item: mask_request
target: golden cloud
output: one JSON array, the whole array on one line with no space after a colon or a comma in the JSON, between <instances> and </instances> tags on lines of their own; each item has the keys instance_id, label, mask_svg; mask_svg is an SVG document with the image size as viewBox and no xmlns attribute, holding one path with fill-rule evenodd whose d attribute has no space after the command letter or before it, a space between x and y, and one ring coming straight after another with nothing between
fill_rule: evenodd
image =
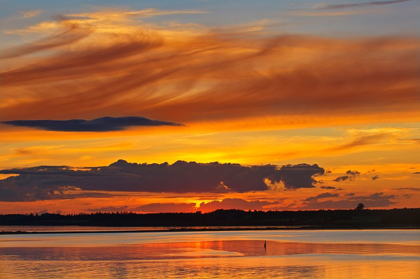
<instances>
[{"instance_id":1,"label":"golden cloud","mask_svg":"<svg viewBox=\"0 0 420 279\"><path fill-rule=\"evenodd\" d=\"M420 66L418 52L420 48L420 39L415 37L351 38L347 39L300 35L265 35L243 32L204 31L200 28L184 30L173 29L169 26L146 23L136 18L175 13L196 13L201 11L161 11L148 9L140 11L110 10L68 15L63 15L58 22L43 22L27 29L53 33L38 41L2 52L2 59L19 59L19 63L0 72L1 86L6 93L1 96L3 120L42 119L94 118L109 115L118 116L135 115L195 125L212 122L213 127L235 121L254 121L254 126L268 121L273 126L280 126L291 119L295 119L288 125L325 125L339 121L353 122L394 121L400 119L418 121L419 117L410 118L417 113L420 100Z\"/></svg>"}]
</instances>

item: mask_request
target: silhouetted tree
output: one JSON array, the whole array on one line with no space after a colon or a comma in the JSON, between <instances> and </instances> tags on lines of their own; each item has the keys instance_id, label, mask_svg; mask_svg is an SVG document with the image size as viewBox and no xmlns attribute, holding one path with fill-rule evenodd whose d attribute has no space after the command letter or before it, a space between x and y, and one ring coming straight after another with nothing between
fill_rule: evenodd
<instances>
[{"instance_id":1,"label":"silhouetted tree","mask_svg":"<svg viewBox=\"0 0 420 279\"><path fill-rule=\"evenodd\" d=\"M366 207L361 203L359 203L356 208L356 210L362 210Z\"/></svg>"}]
</instances>

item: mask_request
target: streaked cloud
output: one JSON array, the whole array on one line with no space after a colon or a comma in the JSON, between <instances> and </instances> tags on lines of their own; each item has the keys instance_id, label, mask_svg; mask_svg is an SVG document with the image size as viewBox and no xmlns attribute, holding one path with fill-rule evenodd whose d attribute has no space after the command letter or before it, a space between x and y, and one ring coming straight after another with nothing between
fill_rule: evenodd
<instances>
[{"instance_id":1,"label":"streaked cloud","mask_svg":"<svg viewBox=\"0 0 420 279\"><path fill-rule=\"evenodd\" d=\"M395 199L398 198L394 195L386 195L381 192L365 196L348 195L344 198L335 194L334 197L336 199L325 199L319 200L319 197L311 197L306 199L303 207L306 209L317 209L321 208L336 209L348 209L355 208L358 203L362 203L367 207L365 208L387 207L391 205L396 204Z\"/></svg>"},{"instance_id":2,"label":"streaked cloud","mask_svg":"<svg viewBox=\"0 0 420 279\"><path fill-rule=\"evenodd\" d=\"M399 188L396 190L407 191L405 190L412 191L420 191L420 188L410 187L402 187L404 188Z\"/></svg>"},{"instance_id":3,"label":"streaked cloud","mask_svg":"<svg viewBox=\"0 0 420 279\"><path fill-rule=\"evenodd\" d=\"M81 28L77 25L71 24L65 21L64 20L62 24L63 30L57 34L53 34L33 43L12 48L13 49L4 50L0 56L0 59L16 58L22 56L38 52L56 48L62 46L67 46L75 43L89 35L93 31L87 27ZM5 33L13 34L10 31Z\"/></svg>"},{"instance_id":4,"label":"streaked cloud","mask_svg":"<svg viewBox=\"0 0 420 279\"><path fill-rule=\"evenodd\" d=\"M336 188L337 187L329 186L322 186L319 188L329 190L341 190Z\"/></svg>"},{"instance_id":5,"label":"streaked cloud","mask_svg":"<svg viewBox=\"0 0 420 279\"><path fill-rule=\"evenodd\" d=\"M348 170L344 176L340 176L333 180L333 181L338 182L347 181L353 181L356 177L360 176L360 172L356 171Z\"/></svg>"},{"instance_id":6,"label":"streaked cloud","mask_svg":"<svg viewBox=\"0 0 420 279\"><path fill-rule=\"evenodd\" d=\"M306 198L304 201L305 202L317 201L321 199L334 197L338 197L340 195L338 194L332 194L328 192L324 193L323 193L316 196Z\"/></svg>"},{"instance_id":7,"label":"streaked cloud","mask_svg":"<svg viewBox=\"0 0 420 279\"><path fill-rule=\"evenodd\" d=\"M420 39L412 37L390 37L341 39L301 35L267 35L263 37L245 32L226 33L211 31L182 32L166 26L158 26L132 20L129 14L136 12L118 11L102 18L100 11L96 18L84 13L57 21L53 29L46 25L44 31L49 34L54 30L58 35L46 35L46 39L4 51L3 58L21 58L26 55L44 51L43 57L24 60L15 66L1 72L2 85L9 93L3 96L2 114L4 120L30 119L43 114L44 119L93 118L103 115L142 115L157 119L170 119L175 122L188 124L197 123L209 123L213 128L234 121L245 121L249 123L261 123L258 119L270 120L270 125L280 126L289 121L306 125L319 125L318 120L326 125L345 119L350 122L362 117L367 123L379 117L384 120L409 119L416 120L415 113L419 99L417 51L420 46ZM20 88L19 100L12 93ZM36 30L43 29L40 22Z\"/></svg>"},{"instance_id":8,"label":"streaked cloud","mask_svg":"<svg viewBox=\"0 0 420 279\"><path fill-rule=\"evenodd\" d=\"M357 1L353 3L327 2L316 5L283 3L279 13L250 12L256 17L231 16L225 12L211 14L201 10L174 10L165 4L162 9L98 8L90 6L54 9L73 12L54 16L48 9L40 17L37 12L15 15L2 19L2 47L13 47L0 50L0 106L2 122L16 122L20 127L1 123L0 196L2 212L34 212L46 209L77 213L81 210L155 212L193 212L201 209L233 208L265 210L297 210L307 208L353 208L361 201L368 207L412 207L419 200L416 174L420 168L418 160L420 87L419 38L411 28L415 23L415 2L396 4L404 1ZM143 116L152 121L167 120L170 126L160 127L130 126L123 118L128 115ZM147 163L133 164L123 161L112 163L118 158ZM318 165L327 166L333 174L320 177L326 171ZM396 22L396 18L411 7L409 13ZM103 121L102 116L114 116Z\"/></svg>"},{"instance_id":9,"label":"streaked cloud","mask_svg":"<svg viewBox=\"0 0 420 279\"><path fill-rule=\"evenodd\" d=\"M30 10L26 11L21 11L22 17L25 18L29 18L37 16L44 12L43 10Z\"/></svg>"},{"instance_id":10,"label":"streaked cloud","mask_svg":"<svg viewBox=\"0 0 420 279\"><path fill-rule=\"evenodd\" d=\"M161 10L153 8L149 8L140 10L129 10L114 8L107 8L109 9L100 10L86 13L69 14L65 16L70 19L76 19L91 20L95 21L103 18L116 19L124 18L129 17L151 17L164 15L185 14L205 14L209 12L198 10Z\"/></svg>"},{"instance_id":11,"label":"streaked cloud","mask_svg":"<svg viewBox=\"0 0 420 279\"><path fill-rule=\"evenodd\" d=\"M192 203L154 203L150 204L147 204L133 208L131 211L138 212L148 213L163 212L194 212L198 209L196 209L196 204Z\"/></svg>"},{"instance_id":12,"label":"streaked cloud","mask_svg":"<svg viewBox=\"0 0 420 279\"><path fill-rule=\"evenodd\" d=\"M338 17L355 15L371 13L370 11L353 11L355 10L349 11L323 11L313 10L309 10L307 11L297 11L289 12L288 14L293 16L312 17Z\"/></svg>"},{"instance_id":13,"label":"streaked cloud","mask_svg":"<svg viewBox=\"0 0 420 279\"><path fill-rule=\"evenodd\" d=\"M258 201L249 201L241 199L233 198L227 198L229 199L224 199L221 201L214 201L206 203L204 203L204 202L200 204L199 209L200 210L204 212L209 212L214 211L218 209L223 209L227 210L231 209L250 210L263 210L263 207L269 205L273 204L272 202L262 201L256 200Z\"/></svg>"},{"instance_id":14,"label":"streaked cloud","mask_svg":"<svg viewBox=\"0 0 420 279\"><path fill-rule=\"evenodd\" d=\"M157 213L162 212L194 212L199 211L206 212L210 212L221 209L227 210L231 209L248 210L270 210L269 206L273 207L278 205L278 202L272 202L256 200L250 201L238 198L226 198L219 201L215 200L210 202L201 202L197 207L195 203L155 203L145 204L137 207L127 206L115 207L111 206L96 208L90 208L86 211L95 212L115 212L119 211L128 212Z\"/></svg>"},{"instance_id":15,"label":"streaked cloud","mask_svg":"<svg viewBox=\"0 0 420 279\"><path fill-rule=\"evenodd\" d=\"M142 117L131 116L127 117L106 117L89 120L76 119L68 120L19 120L7 121L1 122L5 124L24 127L28 127L51 131L80 132L101 132L125 130L130 127L139 126L183 126L182 124L170 122L149 119Z\"/></svg>"},{"instance_id":16,"label":"streaked cloud","mask_svg":"<svg viewBox=\"0 0 420 279\"><path fill-rule=\"evenodd\" d=\"M109 206L105 207L97 208L88 209L85 211L96 212L123 212L128 211L128 206L115 207L113 206Z\"/></svg>"},{"instance_id":17,"label":"streaked cloud","mask_svg":"<svg viewBox=\"0 0 420 279\"><path fill-rule=\"evenodd\" d=\"M342 145L327 149L326 151L342 151L362 146L369 145L377 143L383 139L390 137L388 136L390 135L382 134L374 134L372 135L367 135L359 137L355 139L348 143Z\"/></svg>"},{"instance_id":18,"label":"streaked cloud","mask_svg":"<svg viewBox=\"0 0 420 279\"><path fill-rule=\"evenodd\" d=\"M369 146L381 144L384 145L388 144L392 144L396 141L405 141L403 138L411 135L416 129L401 128L395 127L383 127L385 128L362 129L348 129L347 132L350 138L349 142L332 147L324 150L324 152L338 152L361 148L365 146Z\"/></svg>"},{"instance_id":19,"label":"streaked cloud","mask_svg":"<svg viewBox=\"0 0 420 279\"><path fill-rule=\"evenodd\" d=\"M378 6L396 4L410 1L412 0L392 0L388 1L372 1L355 3L351 3L333 4L326 5L320 4L322 5L316 5L317 10L318 9L325 9L327 10L332 9L336 9L357 8L361 7Z\"/></svg>"}]
</instances>

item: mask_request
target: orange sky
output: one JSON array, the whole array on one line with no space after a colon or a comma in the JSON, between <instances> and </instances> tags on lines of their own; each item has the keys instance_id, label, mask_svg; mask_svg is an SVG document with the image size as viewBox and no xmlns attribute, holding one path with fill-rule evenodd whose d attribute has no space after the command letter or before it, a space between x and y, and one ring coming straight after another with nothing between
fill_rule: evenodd
<instances>
[{"instance_id":1,"label":"orange sky","mask_svg":"<svg viewBox=\"0 0 420 279\"><path fill-rule=\"evenodd\" d=\"M216 26L184 21L190 16L207 16L210 12L203 9L177 9L91 8L81 7L78 11L66 12L52 18L43 16L45 10L30 10L9 16L2 31L8 43L0 46L0 107L1 111L0 144L0 213L126 211L146 212L167 211L210 211L220 208L271 210L288 210L334 208L353 208L360 202L371 208L419 207L420 189L420 113L420 59L420 37L409 33L399 34L386 30L379 35L371 34L333 35L329 32L317 32L308 27L306 32L290 32L272 27L267 20ZM315 17L363 16L353 10L320 13L317 8L297 14L289 13L289 17L308 17L303 13L319 13ZM210 162L241 164L232 170L226 165L219 164L216 174L211 174ZM132 163L147 163L142 168L130 164L107 167L119 159ZM186 164L181 171L173 164L179 160L201 164ZM183 19L182 23L164 21L165 16ZM116 182L108 187L95 184L107 180ZM68 122L42 122L38 120L66 121L80 119L76 124ZM276 165L272 170L260 174L265 165ZM163 169L155 170L155 164L170 163ZM290 173L281 169L290 164L293 169ZM322 170L312 174L314 163ZM203 182L194 176L202 171ZM214 178L214 185L202 186ZM60 170L53 166L70 166Z\"/></svg>"}]
</instances>

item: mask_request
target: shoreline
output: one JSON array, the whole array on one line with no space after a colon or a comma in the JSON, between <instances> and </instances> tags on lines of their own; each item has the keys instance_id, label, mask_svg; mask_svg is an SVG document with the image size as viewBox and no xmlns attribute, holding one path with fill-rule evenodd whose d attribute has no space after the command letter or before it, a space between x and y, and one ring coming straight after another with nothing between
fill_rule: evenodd
<instances>
[{"instance_id":1,"label":"shoreline","mask_svg":"<svg viewBox=\"0 0 420 279\"><path fill-rule=\"evenodd\" d=\"M384 227L376 226L368 227L370 226L351 226L347 227L339 226L323 226L305 227L295 228L273 227L249 228L181 228L155 230L151 229L152 230L100 230L94 231L90 230L82 231L84 230L74 231L0 231L0 236L3 235L38 234L86 234L99 233L103 234L108 233L149 233L172 232L201 232L212 231L210 232L219 231L261 231L284 230L282 231L299 230L303 231L308 230L420 230L420 226L400 226L396 225L394 226L388 226Z\"/></svg>"}]
</instances>

